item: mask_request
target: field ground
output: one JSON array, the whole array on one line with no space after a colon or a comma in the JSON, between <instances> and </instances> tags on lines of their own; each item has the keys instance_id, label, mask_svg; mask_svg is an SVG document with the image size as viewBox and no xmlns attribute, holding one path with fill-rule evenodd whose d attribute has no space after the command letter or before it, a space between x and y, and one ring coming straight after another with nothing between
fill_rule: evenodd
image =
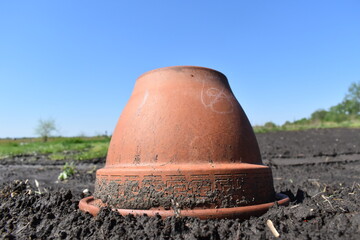
<instances>
[{"instance_id":1,"label":"field ground","mask_svg":"<svg viewBox=\"0 0 360 240\"><path fill-rule=\"evenodd\" d=\"M46 142L42 142L40 138L30 138L8 139L0 139L0 160L8 158L25 156L26 157L35 157L34 161L38 161L37 156L51 160L57 161L62 160L66 161L71 160L90 160L97 158L105 157L107 152L108 147L111 137L103 136L101 137L61 137L51 138Z\"/></svg>"},{"instance_id":2,"label":"field ground","mask_svg":"<svg viewBox=\"0 0 360 240\"><path fill-rule=\"evenodd\" d=\"M105 157L98 157L93 160L66 159L55 161L47 154L11 156L3 157L0 161L0 223L0 238L7 239L109 239L114 238L133 239L275 239L265 222L270 219L280 234L280 239L360 239L360 129L315 129L302 131L258 133L257 136L264 163L272 167L276 192L284 192L290 196L292 201L288 207L274 207L261 217L243 221L233 220L213 220L203 221L192 218L178 218L174 217L163 220L159 218L123 216L104 208L98 217L94 218L78 210L78 200L92 193L95 180L95 170L104 166ZM65 181L59 181L58 177L63 165L66 161L75 161L77 171L74 176ZM22 181L13 182L17 179Z\"/></svg>"}]
</instances>

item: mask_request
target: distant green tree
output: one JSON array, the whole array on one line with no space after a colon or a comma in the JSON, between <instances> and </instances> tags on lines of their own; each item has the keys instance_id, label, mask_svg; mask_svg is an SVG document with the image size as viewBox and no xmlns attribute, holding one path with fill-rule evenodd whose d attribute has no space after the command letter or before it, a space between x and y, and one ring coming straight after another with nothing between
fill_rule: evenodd
<instances>
[{"instance_id":1,"label":"distant green tree","mask_svg":"<svg viewBox=\"0 0 360 240\"><path fill-rule=\"evenodd\" d=\"M55 122L56 121L52 119L44 120L40 119L38 125L35 129L35 133L41 137L42 137L43 141L43 142L47 142L48 138L51 136L52 132L56 131L57 129Z\"/></svg>"},{"instance_id":2,"label":"distant green tree","mask_svg":"<svg viewBox=\"0 0 360 240\"><path fill-rule=\"evenodd\" d=\"M303 119L296 120L292 123L297 124L303 125L308 123L310 121L306 118L301 118Z\"/></svg>"},{"instance_id":3,"label":"distant green tree","mask_svg":"<svg viewBox=\"0 0 360 240\"><path fill-rule=\"evenodd\" d=\"M331 107L329 111L326 115L324 119L325 122L337 122L339 123L344 121L350 118L349 117L349 116L344 113L343 106L342 107L339 103L338 105Z\"/></svg>"},{"instance_id":4,"label":"distant green tree","mask_svg":"<svg viewBox=\"0 0 360 240\"><path fill-rule=\"evenodd\" d=\"M360 82L356 83L352 83L349 88L348 91L349 91L348 94L347 93L344 100L342 103L346 114L353 115L359 115L360 113Z\"/></svg>"},{"instance_id":5,"label":"distant green tree","mask_svg":"<svg viewBox=\"0 0 360 240\"><path fill-rule=\"evenodd\" d=\"M283 125L284 126L290 125L293 124L289 121L286 121Z\"/></svg>"},{"instance_id":6,"label":"distant green tree","mask_svg":"<svg viewBox=\"0 0 360 240\"><path fill-rule=\"evenodd\" d=\"M270 129L278 127L277 126L275 123L271 122L266 122L264 125L265 128L270 128Z\"/></svg>"},{"instance_id":7,"label":"distant green tree","mask_svg":"<svg viewBox=\"0 0 360 240\"><path fill-rule=\"evenodd\" d=\"M330 108L328 113L325 118L326 121L343 122L341 121L349 120L353 118L358 117L360 114L360 82L358 83L352 83L349 88L347 93L342 102Z\"/></svg>"},{"instance_id":8,"label":"distant green tree","mask_svg":"<svg viewBox=\"0 0 360 240\"><path fill-rule=\"evenodd\" d=\"M360 103L354 99L350 100L351 99L345 99L340 105L342 109L342 112L347 115L359 115L360 111Z\"/></svg>"},{"instance_id":9,"label":"distant green tree","mask_svg":"<svg viewBox=\"0 0 360 240\"><path fill-rule=\"evenodd\" d=\"M312 113L310 119L314 121L324 121L328 113L329 112L323 109L319 109L321 110L318 110Z\"/></svg>"},{"instance_id":10,"label":"distant green tree","mask_svg":"<svg viewBox=\"0 0 360 240\"><path fill-rule=\"evenodd\" d=\"M346 94L345 99L351 100L356 102L360 102L360 82L356 83L352 83L349 88L348 90L349 92L350 93Z\"/></svg>"}]
</instances>

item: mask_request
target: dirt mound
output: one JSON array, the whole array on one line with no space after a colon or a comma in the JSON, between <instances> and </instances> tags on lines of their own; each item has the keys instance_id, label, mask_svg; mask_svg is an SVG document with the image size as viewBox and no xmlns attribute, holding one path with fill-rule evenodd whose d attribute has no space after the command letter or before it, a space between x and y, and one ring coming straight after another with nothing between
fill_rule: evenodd
<instances>
[{"instance_id":1,"label":"dirt mound","mask_svg":"<svg viewBox=\"0 0 360 240\"><path fill-rule=\"evenodd\" d=\"M292 199L292 203L287 207L274 206L263 216L241 222L237 220L201 220L187 217L183 218L172 217L162 220L160 216L156 217L135 217L131 215L123 217L116 212L106 208L102 209L99 215L95 218L78 210L78 202L81 196L73 196L70 190L63 189L59 191L43 194L36 193L36 189L27 183L17 181L2 186L0 193L1 202L0 215L0 234L5 239L110 239L114 238L133 239L266 239L275 237L267 226L266 221L271 220L283 239L317 239L321 238L332 239L357 239L360 235L360 214L359 210L360 200L360 184L355 184L351 187L338 185L320 186L308 185L311 189L315 188L318 193L311 196L306 192L298 190L295 197L290 191L286 192Z\"/></svg>"}]
</instances>

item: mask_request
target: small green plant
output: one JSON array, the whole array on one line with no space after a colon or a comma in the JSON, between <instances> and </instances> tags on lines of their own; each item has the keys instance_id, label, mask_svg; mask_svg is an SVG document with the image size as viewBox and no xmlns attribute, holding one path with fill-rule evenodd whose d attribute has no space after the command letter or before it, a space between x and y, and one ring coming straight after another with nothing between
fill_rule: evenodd
<instances>
[{"instance_id":1,"label":"small green plant","mask_svg":"<svg viewBox=\"0 0 360 240\"><path fill-rule=\"evenodd\" d=\"M63 171L59 174L58 179L58 180L62 181L67 179L75 174L77 170L76 171L76 167L72 161L70 164L66 163L63 167L62 169Z\"/></svg>"}]
</instances>

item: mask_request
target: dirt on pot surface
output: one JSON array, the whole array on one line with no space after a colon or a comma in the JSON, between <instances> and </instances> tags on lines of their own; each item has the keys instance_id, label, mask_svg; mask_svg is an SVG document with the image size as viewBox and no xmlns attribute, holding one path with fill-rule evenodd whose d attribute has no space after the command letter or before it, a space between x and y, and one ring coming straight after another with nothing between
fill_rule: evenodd
<instances>
[{"instance_id":1,"label":"dirt on pot surface","mask_svg":"<svg viewBox=\"0 0 360 240\"><path fill-rule=\"evenodd\" d=\"M281 132L257 134L264 162L272 167L276 192L285 192L292 199L288 207L273 206L264 216L243 221L223 219L219 220L201 220L193 218L171 217L171 218L122 216L104 207L96 218L78 210L78 203L81 198L91 195L94 189L96 169L103 167L104 160L77 164L77 174L66 181L58 181L57 177L61 171L61 165L43 157L42 164L36 164L25 157L21 162L17 159L0 162L0 239L276 239L267 224L269 219L280 235L279 239L360 239L360 129L324 129L293 132ZM34 184L36 178L38 185Z\"/></svg>"}]
</instances>

